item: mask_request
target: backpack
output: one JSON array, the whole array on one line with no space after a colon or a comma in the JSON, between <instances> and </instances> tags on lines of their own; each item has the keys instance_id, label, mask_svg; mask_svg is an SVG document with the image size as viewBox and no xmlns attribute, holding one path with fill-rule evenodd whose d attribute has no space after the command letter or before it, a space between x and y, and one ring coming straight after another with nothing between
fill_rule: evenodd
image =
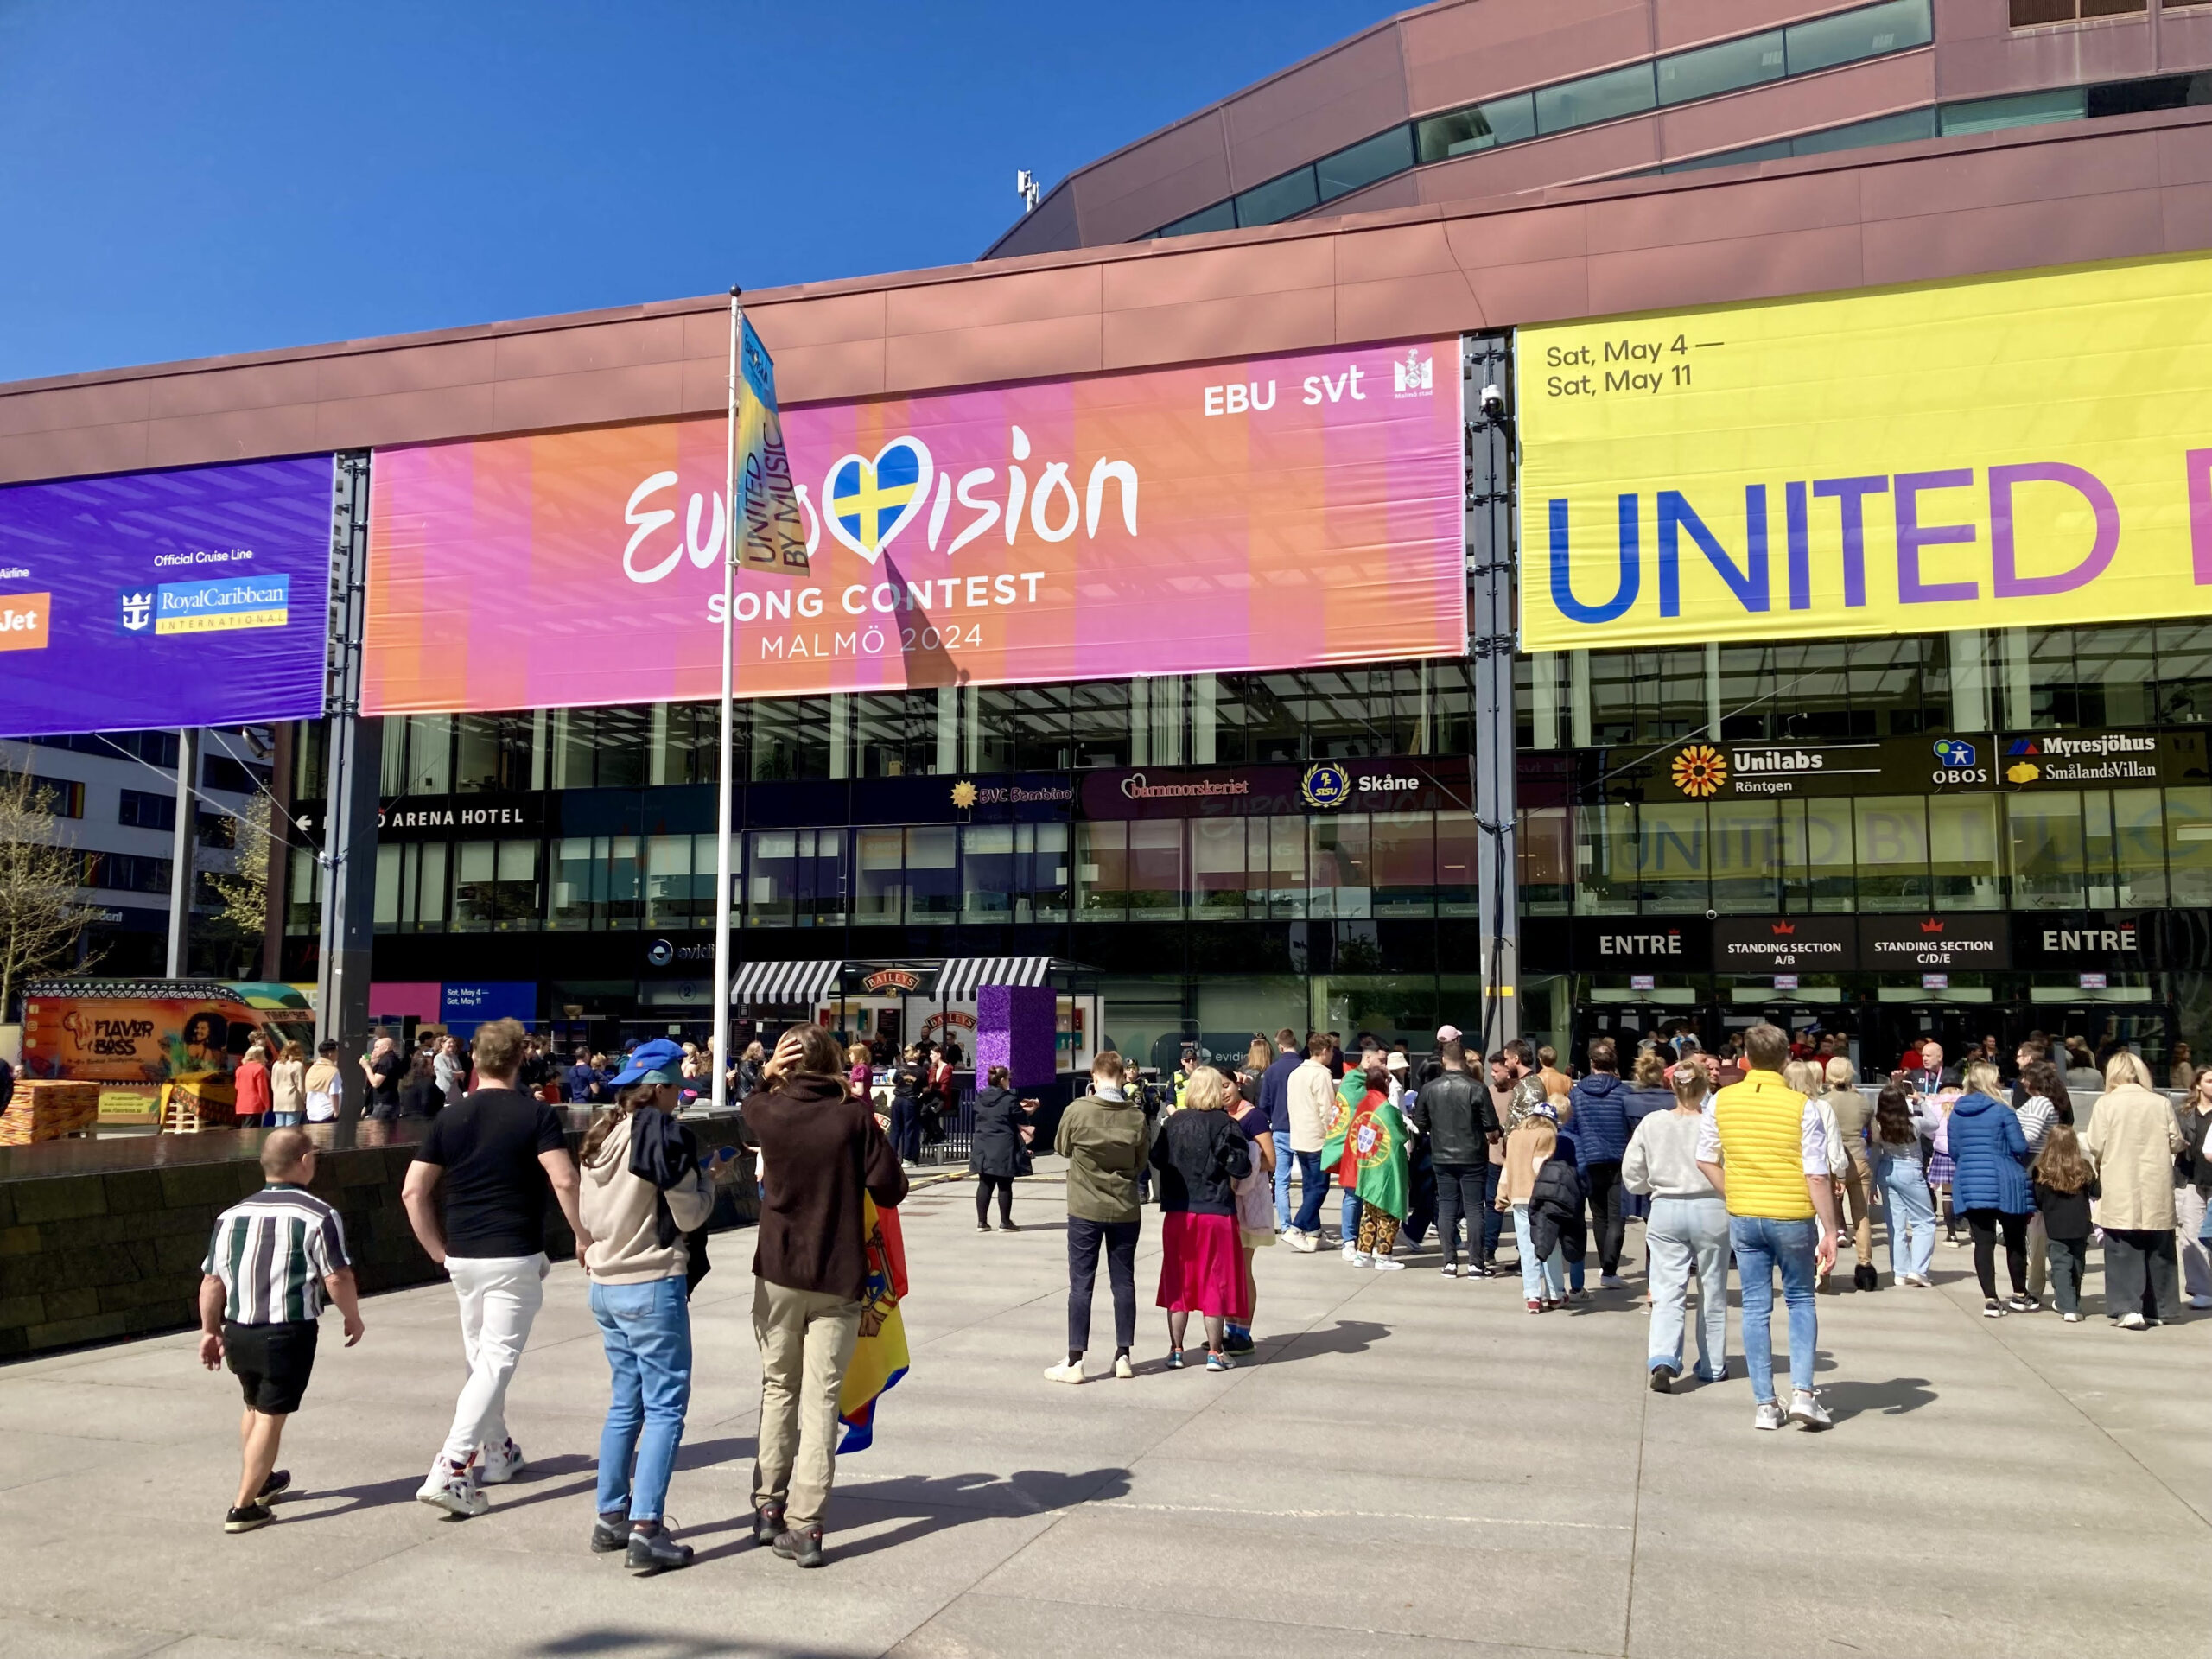
<instances>
[{"instance_id":1,"label":"backpack","mask_svg":"<svg viewBox=\"0 0 2212 1659\"><path fill-rule=\"evenodd\" d=\"M665 1198L666 1191L702 1167L693 1131L657 1107L642 1107L632 1112L628 1173L656 1187L657 1239L663 1248L672 1246L680 1233ZM707 1243L709 1220L683 1236L687 1242L686 1294L710 1272Z\"/></svg>"}]
</instances>

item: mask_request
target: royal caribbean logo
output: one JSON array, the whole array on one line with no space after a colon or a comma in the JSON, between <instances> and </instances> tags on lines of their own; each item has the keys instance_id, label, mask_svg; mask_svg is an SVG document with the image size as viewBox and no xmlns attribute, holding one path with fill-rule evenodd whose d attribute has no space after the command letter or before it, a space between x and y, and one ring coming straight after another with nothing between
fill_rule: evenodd
<instances>
[{"instance_id":1,"label":"royal caribbean logo","mask_svg":"<svg viewBox=\"0 0 2212 1659\"><path fill-rule=\"evenodd\" d=\"M153 588L140 590L125 590L118 594L118 626L122 631L132 633L146 632L151 626L155 596Z\"/></svg>"},{"instance_id":2,"label":"royal caribbean logo","mask_svg":"<svg viewBox=\"0 0 2212 1659\"><path fill-rule=\"evenodd\" d=\"M1333 762L1319 762L1309 766L1300 779L1300 793L1303 800L1312 807L1326 810L1339 807L1350 798L1352 787L1351 777L1345 768Z\"/></svg>"}]
</instances>

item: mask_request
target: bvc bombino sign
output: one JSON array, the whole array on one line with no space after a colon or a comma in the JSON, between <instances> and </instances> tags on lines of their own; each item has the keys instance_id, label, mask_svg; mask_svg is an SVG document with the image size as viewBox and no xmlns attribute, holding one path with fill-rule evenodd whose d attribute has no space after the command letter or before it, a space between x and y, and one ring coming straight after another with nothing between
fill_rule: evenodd
<instances>
[{"instance_id":1,"label":"bvc bombino sign","mask_svg":"<svg viewBox=\"0 0 2212 1659\"><path fill-rule=\"evenodd\" d=\"M2202 614L2212 596L2212 257L2198 255L1521 330L1517 348L1522 507L1522 645L1532 650L1879 634Z\"/></svg>"},{"instance_id":2,"label":"bvc bombino sign","mask_svg":"<svg viewBox=\"0 0 2212 1659\"><path fill-rule=\"evenodd\" d=\"M333 484L329 455L10 486L0 489L0 736L26 736L315 718L322 713Z\"/></svg>"}]
</instances>

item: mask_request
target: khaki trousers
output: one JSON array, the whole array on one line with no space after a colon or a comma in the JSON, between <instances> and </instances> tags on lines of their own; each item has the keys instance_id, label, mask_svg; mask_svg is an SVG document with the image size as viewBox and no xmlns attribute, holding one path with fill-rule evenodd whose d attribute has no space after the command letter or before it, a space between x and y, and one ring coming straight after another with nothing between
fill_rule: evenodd
<instances>
[{"instance_id":1,"label":"khaki trousers","mask_svg":"<svg viewBox=\"0 0 2212 1659\"><path fill-rule=\"evenodd\" d=\"M753 1505L785 1504L787 1528L798 1531L821 1524L833 1481L840 1391L857 1341L862 1303L756 1280L753 1319L762 1368L762 1394L753 1494Z\"/></svg>"}]
</instances>

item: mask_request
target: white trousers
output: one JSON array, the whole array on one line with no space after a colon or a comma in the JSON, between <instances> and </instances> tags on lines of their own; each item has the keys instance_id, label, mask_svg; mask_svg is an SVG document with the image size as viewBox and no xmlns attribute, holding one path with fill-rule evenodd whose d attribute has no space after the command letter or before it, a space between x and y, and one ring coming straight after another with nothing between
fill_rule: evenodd
<instances>
[{"instance_id":1,"label":"white trousers","mask_svg":"<svg viewBox=\"0 0 2212 1659\"><path fill-rule=\"evenodd\" d=\"M509 1437L503 1412L506 1392L543 1300L543 1282L550 1268L547 1256L540 1253L515 1258L448 1258L446 1266L456 1292L468 1375L458 1397L453 1422L441 1456L454 1465L465 1465L473 1452L502 1446Z\"/></svg>"}]
</instances>

